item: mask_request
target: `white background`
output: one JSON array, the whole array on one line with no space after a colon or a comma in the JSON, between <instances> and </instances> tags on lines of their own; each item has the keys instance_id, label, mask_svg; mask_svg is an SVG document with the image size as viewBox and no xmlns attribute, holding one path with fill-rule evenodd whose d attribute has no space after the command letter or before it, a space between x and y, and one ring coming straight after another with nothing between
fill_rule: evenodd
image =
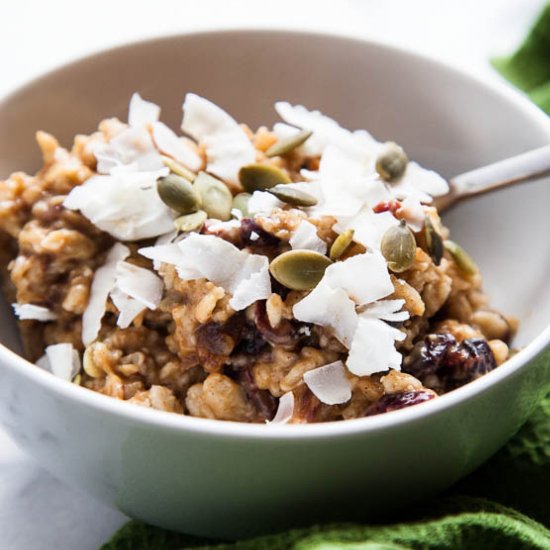
<instances>
[{"instance_id":1,"label":"white background","mask_svg":"<svg viewBox=\"0 0 550 550\"><path fill-rule=\"evenodd\" d=\"M0 96L44 71L90 52L144 37L159 36L189 30L246 26L324 29L372 38L444 59L448 62L489 78L498 78L489 67L488 60L490 56L509 52L516 46L544 2L540 0L279 0L158 0L145 2L136 0L96 0L89 2L74 0L0 0ZM21 453L0 428L0 549L8 550L76 549L80 550L97 549L126 519L122 514L98 504L84 494L68 487L45 472L30 458Z\"/></svg>"}]
</instances>

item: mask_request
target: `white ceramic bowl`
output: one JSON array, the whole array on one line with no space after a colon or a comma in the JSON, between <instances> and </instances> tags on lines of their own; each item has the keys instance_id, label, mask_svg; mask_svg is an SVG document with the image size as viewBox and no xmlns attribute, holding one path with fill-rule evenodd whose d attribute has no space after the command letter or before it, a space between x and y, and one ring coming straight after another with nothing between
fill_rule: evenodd
<instances>
[{"instance_id":1,"label":"white ceramic bowl","mask_svg":"<svg viewBox=\"0 0 550 550\"><path fill-rule=\"evenodd\" d=\"M242 536L325 519L370 519L446 488L488 458L515 432L543 394L550 370L543 354L550 340L550 294L547 284L550 255L542 237L550 234L550 186L548 181L510 190L460 206L447 218L456 240L463 243L479 263L494 304L522 320L516 343L527 346L506 364L479 380L426 404L376 417L320 425L272 426L238 424L184 417L132 406L61 381L26 362L17 353L16 327L8 305L3 305L0 336L0 418L19 445L61 479L146 522L190 533L227 537ZM69 145L73 134L92 131L101 119L116 114L124 119L129 96L135 90L163 106L163 119L176 127L180 123L183 93L190 90L210 98L253 127L274 121L273 101L283 99L321 109L349 128L368 128L378 139L395 139L419 162L451 175L549 142L550 123L544 114L509 89L484 83L441 64L413 54L366 41L297 32L233 31L183 35L125 46L78 61L28 84L0 103L0 176L16 169L34 170L40 165L33 137L37 129L49 130Z\"/></svg>"}]
</instances>

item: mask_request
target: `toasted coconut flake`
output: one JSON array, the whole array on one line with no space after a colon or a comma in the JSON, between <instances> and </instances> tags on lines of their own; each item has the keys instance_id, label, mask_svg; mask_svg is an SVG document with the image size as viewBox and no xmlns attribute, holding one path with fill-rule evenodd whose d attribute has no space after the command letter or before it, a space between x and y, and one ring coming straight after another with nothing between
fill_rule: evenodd
<instances>
[{"instance_id":1,"label":"toasted coconut flake","mask_svg":"<svg viewBox=\"0 0 550 550\"><path fill-rule=\"evenodd\" d=\"M35 365L44 370L51 372L49 361L46 354L43 354L35 363Z\"/></svg>"},{"instance_id":2,"label":"toasted coconut flake","mask_svg":"<svg viewBox=\"0 0 550 550\"><path fill-rule=\"evenodd\" d=\"M222 231L229 231L233 229L237 229L241 227L241 223L239 219L233 219L226 221L222 221L214 219L206 220L205 226L209 232Z\"/></svg>"},{"instance_id":3,"label":"toasted coconut flake","mask_svg":"<svg viewBox=\"0 0 550 550\"><path fill-rule=\"evenodd\" d=\"M319 171L315 173L305 173L304 175L318 185L322 195L322 199L318 201L318 205L309 211L318 214L332 215L338 217L348 217L356 215L365 205L374 206L380 202L390 200L392 196L389 190L377 176L374 167L374 161L367 156L359 157L332 145L328 145L324 152L320 162Z\"/></svg>"},{"instance_id":4,"label":"toasted coconut flake","mask_svg":"<svg viewBox=\"0 0 550 550\"><path fill-rule=\"evenodd\" d=\"M255 301L268 298L271 293L271 285L268 266L269 262L266 256L251 254L214 235L201 235L193 233L179 243L144 248L139 250L140 254L154 260L175 265L180 278L187 280L204 278L225 289L233 295L229 303L231 307L237 311L244 309Z\"/></svg>"},{"instance_id":5,"label":"toasted coconut flake","mask_svg":"<svg viewBox=\"0 0 550 550\"><path fill-rule=\"evenodd\" d=\"M322 280L304 299L294 305L293 310L294 317L298 320L333 328L335 335L346 347L350 348L356 331L358 319L355 307L365 305L380 299L392 293L394 289L384 259L379 252L367 252L330 265L326 270Z\"/></svg>"},{"instance_id":6,"label":"toasted coconut flake","mask_svg":"<svg viewBox=\"0 0 550 550\"><path fill-rule=\"evenodd\" d=\"M156 270L160 269L161 264L165 263L173 265L177 265L183 261L183 255L181 250L177 243L164 244L157 244L154 246L146 247L138 249L138 253L149 259L153 260L153 265Z\"/></svg>"},{"instance_id":7,"label":"toasted coconut flake","mask_svg":"<svg viewBox=\"0 0 550 550\"><path fill-rule=\"evenodd\" d=\"M359 317L362 317L378 319L390 322L402 322L410 318L408 311L401 311L401 309L405 303L405 300L401 299L397 299L395 300L382 300L369 304L361 312Z\"/></svg>"},{"instance_id":8,"label":"toasted coconut flake","mask_svg":"<svg viewBox=\"0 0 550 550\"><path fill-rule=\"evenodd\" d=\"M290 138L296 135L301 132L301 129L295 127L287 124L278 122L274 124L273 128L273 132L277 138L277 141L282 141ZM303 144L299 146L294 150L303 150Z\"/></svg>"},{"instance_id":9,"label":"toasted coconut flake","mask_svg":"<svg viewBox=\"0 0 550 550\"><path fill-rule=\"evenodd\" d=\"M67 343L58 344L47 346L45 350L45 355L40 358L36 363L39 367L52 372L55 376L71 382L80 370L81 366L80 358L78 352L74 349L72 344Z\"/></svg>"},{"instance_id":10,"label":"toasted coconut flake","mask_svg":"<svg viewBox=\"0 0 550 550\"><path fill-rule=\"evenodd\" d=\"M408 162L406 171L402 178L392 189L395 196L400 199L408 197L412 197L423 203L432 203L432 197L443 195L447 193L449 189L448 183L440 175L433 171L424 168L415 162Z\"/></svg>"},{"instance_id":11,"label":"toasted coconut flake","mask_svg":"<svg viewBox=\"0 0 550 550\"><path fill-rule=\"evenodd\" d=\"M150 133L143 127L129 127L114 137L110 142L97 144L94 148L94 154L97 160L97 172L101 174L110 174L116 169L123 169L129 171L142 171L146 172L158 170L163 168L164 164L160 154L154 146Z\"/></svg>"},{"instance_id":12,"label":"toasted coconut flake","mask_svg":"<svg viewBox=\"0 0 550 550\"><path fill-rule=\"evenodd\" d=\"M259 191L255 191L250 198L248 202L248 211L254 215L270 215L275 209L284 207L284 203L268 192Z\"/></svg>"},{"instance_id":13,"label":"toasted coconut flake","mask_svg":"<svg viewBox=\"0 0 550 550\"><path fill-rule=\"evenodd\" d=\"M348 296L345 290L341 288L333 288L323 280L308 295L293 307L293 315L297 320L333 328L336 337L349 349L357 324L357 315L355 309L355 304Z\"/></svg>"},{"instance_id":14,"label":"toasted coconut flake","mask_svg":"<svg viewBox=\"0 0 550 550\"><path fill-rule=\"evenodd\" d=\"M377 142L365 131L359 133L353 133L343 128L334 120L318 111L311 111L300 105L293 106L287 102L277 102L274 107L281 118L290 125L306 130L312 130L313 134L303 145L305 153L312 156L322 155L325 147L331 144L354 153L362 154L376 146Z\"/></svg>"},{"instance_id":15,"label":"toasted coconut flake","mask_svg":"<svg viewBox=\"0 0 550 550\"><path fill-rule=\"evenodd\" d=\"M278 408L274 417L272 420L267 422L267 424L287 424L292 418L294 413L295 399L292 390L282 395L279 400Z\"/></svg>"},{"instance_id":16,"label":"toasted coconut flake","mask_svg":"<svg viewBox=\"0 0 550 550\"><path fill-rule=\"evenodd\" d=\"M325 242L318 237L316 226L304 219L300 224L297 230L293 232L292 236L289 241L292 249L306 249L315 251L326 255L327 247Z\"/></svg>"},{"instance_id":17,"label":"toasted coconut flake","mask_svg":"<svg viewBox=\"0 0 550 550\"><path fill-rule=\"evenodd\" d=\"M207 170L213 174L232 184L239 184L238 173L240 168L244 165L254 163L256 156L256 152L249 138L237 122L225 111L211 102L195 94L188 93L183 104L184 115L182 123L182 130L205 146L207 158Z\"/></svg>"},{"instance_id":18,"label":"toasted coconut flake","mask_svg":"<svg viewBox=\"0 0 550 550\"><path fill-rule=\"evenodd\" d=\"M121 260L116 267L116 284L117 288L149 309L154 310L157 308L161 300L163 291L163 283L161 279L149 270Z\"/></svg>"},{"instance_id":19,"label":"toasted coconut flake","mask_svg":"<svg viewBox=\"0 0 550 550\"><path fill-rule=\"evenodd\" d=\"M303 377L305 383L315 396L323 403L329 405L333 405L345 403L351 399L351 385L346 375L344 365L340 360L335 362L328 364L306 372Z\"/></svg>"},{"instance_id":20,"label":"toasted coconut flake","mask_svg":"<svg viewBox=\"0 0 550 550\"><path fill-rule=\"evenodd\" d=\"M193 148L162 122L155 122L152 128L152 132L154 141L159 150L165 154L173 158L191 170L197 172L202 166L202 159Z\"/></svg>"},{"instance_id":21,"label":"toasted coconut flake","mask_svg":"<svg viewBox=\"0 0 550 550\"><path fill-rule=\"evenodd\" d=\"M144 100L137 92L132 95L129 103L128 122L131 127L141 127L158 121L161 110L159 106L151 102Z\"/></svg>"},{"instance_id":22,"label":"toasted coconut flake","mask_svg":"<svg viewBox=\"0 0 550 550\"><path fill-rule=\"evenodd\" d=\"M346 364L349 371L358 376L365 376L380 372L386 371L390 369L400 370L402 357L395 347L395 340L401 340L405 338L405 334L380 320L361 316L358 321Z\"/></svg>"},{"instance_id":23,"label":"toasted coconut flake","mask_svg":"<svg viewBox=\"0 0 550 550\"><path fill-rule=\"evenodd\" d=\"M115 285L117 264L129 256L130 250L125 246L120 243L116 243L111 249L108 254L104 265L95 272L93 281L91 287L89 301L82 318L82 342L87 346L95 340L101 326L101 320L105 312L106 302L109 294Z\"/></svg>"},{"instance_id":24,"label":"toasted coconut flake","mask_svg":"<svg viewBox=\"0 0 550 550\"><path fill-rule=\"evenodd\" d=\"M379 252L369 252L353 256L344 261L336 262L327 268L323 279L331 288L342 288L356 304L363 305L376 301L392 293L394 289L385 260Z\"/></svg>"},{"instance_id":25,"label":"toasted coconut flake","mask_svg":"<svg viewBox=\"0 0 550 550\"><path fill-rule=\"evenodd\" d=\"M177 238L179 233L178 230L174 229L157 237L155 241L155 246L167 244L174 242L176 238Z\"/></svg>"},{"instance_id":26,"label":"toasted coconut flake","mask_svg":"<svg viewBox=\"0 0 550 550\"><path fill-rule=\"evenodd\" d=\"M14 303L12 306L17 317L21 320L35 320L45 322L57 319L57 315L46 307L34 305L35 304L24 304Z\"/></svg>"},{"instance_id":27,"label":"toasted coconut flake","mask_svg":"<svg viewBox=\"0 0 550 550\"><path fill-rule=\"evenodd\" d=\"M342 233L349 229L354 229L354 240L369 249L380 250L381 242L384 233L391 227L398 225L399 221L389 212L374 213L370 206L366 206L357 214L351 218L345 217L338 217L338 222L332 227L336 232Z\"/></svg>"},{"instance_id":28,"label":"toasted coconut flake","mask_svg":"<svg viewBox=\"0 0 550 550\"><path fill-rule=\"evenodd\" d=\"M239 272L232 289L228 288L233 294L233 296L228 304L237 311L244 309L257 300L267 299L271 293L271 282L269 274L269 260L264 256L249 254L244 261L242 268Z\"/></svg>"},{"instance_id":29,"label":"toasted coconut flake","mask_svg":"<svg viewBox=\"0 0 550 550\"><path fill-rule=\"evenodd\" d=\"M312 156L322 155L321 163L330 161L326 154L331 150L338 149L341 154L346 154L362 164L372 172L374 168L374 160L380 148L381 144L377 141L365 130L360 130L353 132L341 127L336 121L317 111L309 111L304 107L300 105L293 106L286 102L277 102L274 107L285 122L295 127L312 130L313 134L302 146L305 154ZM433 171L424 169L415 162L409 162L405 174L402 179L392 190L396 197L402 199L411 196L424 203L430 203L433 196L443 195L448 192L448 184L443 178ZM292 135L291 131L287 125L276 126L276 131L282 136ZM340 165L340 174L346 174L345 180L352 183L356 178L349 178L349 173Z\"/></svg>"},{"instance_id":30,"label":"toasted coconut flake","mask_svg":"<svg viewBox=\"0 0 550 550\"><path fill-rule=\"evenodd\" d=\"M424 225L425 213L424 209L420 201L413 197L409 196L402 202L398 213L405 219L410 228L415 232L421 231Z\"/></svg>"},{"instance_id":31,"label":"toasted coconut flake","mask_svg":"<svg viewBox=\"0 0 550 550\"><path fill-rule=\"evenodd\" d=\"M115 287L110 294L111 299L119 311L119 315L117 319L117 326L123 329L128 328L133 321L146 307L143 303L131 297L117 287Z\"/></svg>"},{"instance_id":32,"label":"toasted coconut flake","mask_svg":"<svg viewBox=\"0 0 550 550\"><path fill-rule=\"evenodd\" d=\"M93 176L82 185L74 188L64 201L64 207L71 209L78 210L96 226L121 241L130 241L159 236L172 230L174 214L159 197L156 188L156 179L168 173L167 168L154 172L128 172L120 171L108 176Z\"/></svg>"}]
</instances>

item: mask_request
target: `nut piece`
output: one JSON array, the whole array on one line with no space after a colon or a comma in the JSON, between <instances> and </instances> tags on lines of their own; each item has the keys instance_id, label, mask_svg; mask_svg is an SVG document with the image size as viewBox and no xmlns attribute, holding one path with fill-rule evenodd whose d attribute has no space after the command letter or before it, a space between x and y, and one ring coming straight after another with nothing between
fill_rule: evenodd
<instances>
[{"instance_id":1,"label":"nut piece","mask_svg":"<svg viewBox=\"0 0 550 550\"><path fill-rule=\"evenodd\" d=\"M263 191L272 188L279 184L291 183L291 179L286 172L272 165L256 163L244 166L239 170L239 179L241 184L245 191L252 193L257 190Z\"/></svg>"},{"instance_id":2,"label":"nut piece","mask_svg":"<svg viewBox=\"0 0 550 550\"><path fill-rule=\"evenodd\" d=\"M174 220L174 225L177 230L181 232L189 232L201 229L205 222L207 218L207 214L202 210L189 214L185 215L179 217Z\"/></svg>"},{"instance_id":3,"label":"nut piece","mask_svg":"<svg viewBox=\"0 0 550 550\"><path fill-rule=\"evenodd\" d=\"M348 229L337 237L333 243L330 249L329 254L331 260L336 260L342 256L352 242L354 235L354 229Z\"/></svg>"},{"instance_id":4,"label":"nut piece","mask_svg":"<svg viewBox=\"0 0 550 550\"><path fill-rule=\"evenodd\" d=\"M304 143L313 133L311 130L302 130L292 136L278 141L270 147L269 147L265 153L267 157L272 158L270 157L285 155Z\"/></svg>"},{"instance_id":5,"label":"nut piece","mask_svg":"<svg viewBox=\"0 0 550 550\"><path fill-rule=\"evenodd\" d=\"M275 258L271 263L269 267L271 273L277 281L288 288L295 290L309 290L315 287L322 278L327 267L332 263L330 259L323 255L317 252L309 250L292 250L284 253Z\"/></svg>"},{"instance_id":6,"label":"nut piece","mask_svg":"<svg viewBox=\"0 0 550 550\"><path fill-rule=\"evenodd\" d=\"M381 243L381 251L388 264L389 269L396 273L400 273L410 268L414 262L416 255L416 241L413 233L407 226L405 220L401 220L399 225L389 228L384 234Z\"/></svg>"},{"instance_id":7,"label":"nut piece","mask_svg":"<svg viewBox=\"0 0 550 550\"><path fill-rule=\"evenodd\" d=\"M306 207L315 206L318 201L314 196L304 191L286 187L286 185L278 185L268 190L267 191L282 201L293 206Z\"/></svg>"},{"instance_id":8,"label":"nut piece","mask_svg":"<svg viewBox=\"0 0 550 550\"><path fill-rule=\"evenodd\" d=\"M165 204L181 214L189 214L197 211L200 206L200 198L192 184L183 177L173 174L167 176L161 177L157 180L157 190L160 197Z\"/></svg>"},{"instance_id":9,"label":"nut piece","mask_svg":"<svg viewBox=\"0 0 550 550\"><path fill-rule=\"evenodd\" d=\"M200 197L202 208L210 218L226 221L230 219L233 200L232 194L224 183L216 178L204 172L199 172L194 182L194 187Z\"/></svg>"},{"instance_id":10,"label":"nut piece","mask_svg":"<svg viewBox=\"0 0 550 550\"><path fill-rule=\"evenodd\" d=\"M440 265L441 260L443 256L444 248L443 240L441 236L434 226L429 216L426 215L424 225L424 236L428 253L436 265Z\"/></svg>"},{"instance_id":11,"label":"nut piece","mask_svg":"<svg viewBox=\"0 0 550 550\"><path fill-rule=\"evenodd\" d=\"M465 250L456 243L450 240L444 240L444 247L450 254L461 272L468 276L473 276L477 274L479 270L472 258L467 254Z\"/></svg>"},{"instance_id":12,"label":"nut piece","mask_svg":"<svg viewBox=\"0 0 550 550\"><path fill-rule=\"evenodd\" d=\"M394 142L387 142L382 145L380 152L377 157L375 166L378 173L382 179L388 182L396 182L402 177L405 172L408 162L408 157L402 148Z\"/></svg>"}]
</instances>

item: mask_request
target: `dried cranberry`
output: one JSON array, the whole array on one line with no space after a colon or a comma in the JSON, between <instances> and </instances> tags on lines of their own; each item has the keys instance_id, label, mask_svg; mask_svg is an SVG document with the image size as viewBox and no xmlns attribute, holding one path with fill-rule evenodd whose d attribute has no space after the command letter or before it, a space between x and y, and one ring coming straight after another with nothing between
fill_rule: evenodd
<instances>
[{"instance_id":1,"label":"dried cranberry","mask_svg":"<svg viewBox=\"0 0 550 550\"><path fill-rule=\"evenodd\" d=\"M373 211L376 213L380 213L390 211L393 215L401 206L401 202L394 200L389 201L385 201L381 202L374 206Z\"/></svg>"},{"instance_id":2,"label":"dried cranberry","mask_svg":"<svg viewBox=\"0 0 550 550\"><path fill-rule=\"evenodd\" d=\"M487 373L496 368L496 363L495 358L491 349L486 341L482 339L473 338L464 340L461 344L454 346L447 352L444 365L439 374L441 378L445 381L445 386L447 390L459 387Z\"/></svg>"},{"instance_id":3,"label":"dried cranberry","mask_svg":"<svg viewBox=\"0 0 550 550\"><path fill-rule=\"evenodd\" d=\"M403 363L403 371L412 375L419 379L421 379L436 372L441 366L449 349L456 344L456 339L450 334L442 333L444 334L431 334L426 336L421 342L416 345L410 355L406 357Z\"/></svg>"},{"instance_id":4,"label":"dried cranberry","mask_svg":"<svg viewBox=\"0 0 550 550\"><path fill-rule=\"evenodd\" d=\"M433 392L425 390L417 390L385 395L380 398L369 406L365 412L364 416L371 416L393 411L421 403L425 402L434 398L437 395Z\"/></svg>"},{"instance_id":5,"label":"dried cranberry","mask_svg":"<svg viewBox=\"0 0 550 550\"><path fill-rule=\"evenodd\" d=\"M240 248L249 248L257 252L265 255L272 256L278 253L281 242L279 238L263 229L253 220L248 218L242 220L241 223Z\"/></svg>"},{"instance_id":6,"label":"dried cranberry","mask_svg":"<svg viewBox=\"0 0 550 550\"><path fill-rule=\"evenodd\" d=\"M448 391L461 386L479 377L496 368L496 362L493 354L487 342L482 339L466 339L458 344L452 335L446 334L432 334L425 337L423 341L417 344L410 355L403 361L403 370L421 380L430 375L436 375L438 382L437 387L438 391Z\"/></svg>"}]
</instances>

